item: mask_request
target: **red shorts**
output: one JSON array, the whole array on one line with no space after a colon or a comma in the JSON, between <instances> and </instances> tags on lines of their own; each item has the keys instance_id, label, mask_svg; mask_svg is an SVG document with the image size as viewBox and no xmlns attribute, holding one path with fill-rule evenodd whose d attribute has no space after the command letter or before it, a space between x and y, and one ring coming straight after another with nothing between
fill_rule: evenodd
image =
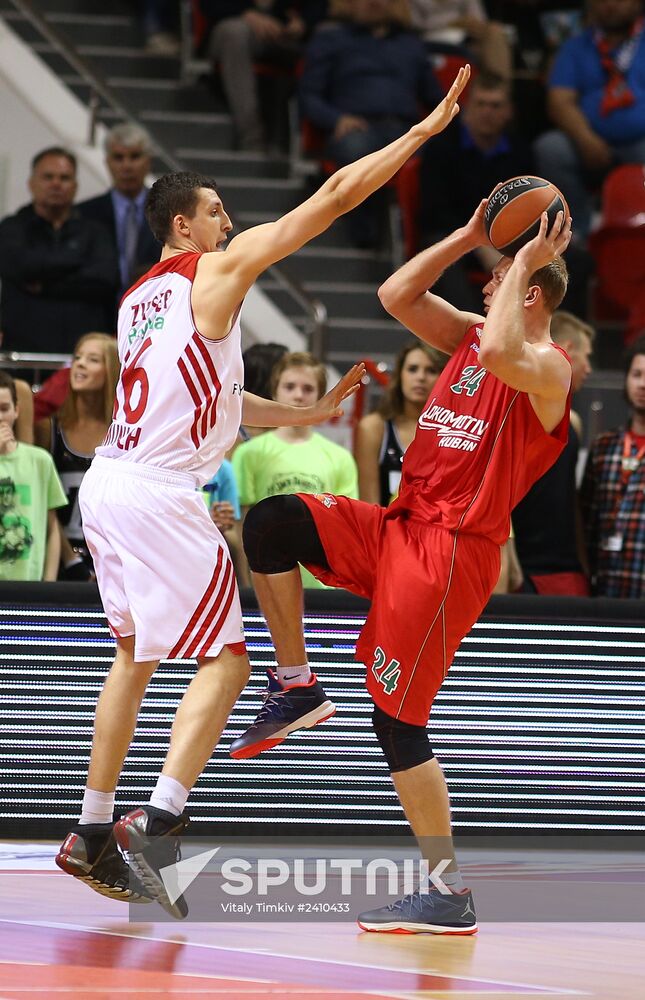
<instances>
[{"instance_id":1,"label":"red shorts","mask_svg":"<svg viewBox=\"0 0 645 1000\"><path fill-rule=\"evenodd\" d=\"M538 594L543 595L572 596L590 596L590 587L587 577L581 572L564 572L562 573L536 574L529 574L530 580Z\"/></svg>"},{"instance_id":2,"label":"red shorts","mask_svg":"<svg viewBox=\"0 0 645 1000\"><path fill-rule=\"evenodd\" d=\"M329 571L307 563L307 568L321 581L371 599L372 604L356 647L356 659L367 664L367 686L373 700L386 714L411 724L426 725L435 694L441 685L459 644L481 614L499 577L500 547L484 537L451 532L439 526L403 517L385 519L386 508L351 499L323 494L298 494L313 516L330 567Z\"/></svg>"}]
</instances>

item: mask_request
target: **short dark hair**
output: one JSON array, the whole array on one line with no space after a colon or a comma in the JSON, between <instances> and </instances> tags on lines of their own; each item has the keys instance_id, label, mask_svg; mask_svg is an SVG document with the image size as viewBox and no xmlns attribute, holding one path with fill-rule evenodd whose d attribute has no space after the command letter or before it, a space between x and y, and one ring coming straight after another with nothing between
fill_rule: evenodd
<instances>
[{"instance_id":1,"label":"short dark hair","mask_svg":"<svg viewBox=\"0 0 645 1000\"><path fill-rule=\"evenodd\" d=\"M8 389L10 393L14 406L17 406L17 392L14 379L6 372L0 369L0 389Z\"/></svg>"},{"instance_id":2,"label":"short dark hair","mask_svg":"<svg viewBox=\"0 0 645 1000\"><path fill-rule=\"evenodd\" d=\"M31 169L32 173L43 159L49 156L63 157L67 159L73 168L75 174L77 171L77 160L74 154L64 147L56 146L52 146L40 151L32 158L31 165Z\"/></svg>"},{"instance_id":3,"label":"short dark hair","mask_svg":"<svg viewBox=\"0 0 645 1000\"><path fill-rule=\"evenodd\" d=\"M511 89L509 81L501 75L492 71L484 69L475 75L470 84L471 89L490 91L492 90L499 91L504 91L506 96L510 98L511 94Z\"/></svg>"},{"instance_id":4,"label":"short dark hair","mask_svg":"<svg viewBox=\"0 0 645 1000\"><path fill-rule=\"evenodd\" d=\"M218 192L216 183L211 177L197 173L184 171L162 175L153 185L149 193L145 208L146 218L155 237L162 245L166 243L172 231L172 221L176 215L182 214L190 218L194 217L198 201L198 190L204 188Z\"/></svg>"},{"instance_id":5,"label":"short dark hair","mask_svg":"<svg viewBox=\"0 0 645 1000\"><path fill-rule=\"evenodd\" d=\"M274 365L289 351L286 346L272 342L261 343L257 342L249 347L243 352L244 372L244 389L266 399L272 399L271 382L271 376Z\"/></svg>"},{"instance_id":6,"label":"short dark hair","mask_svg":"<svg viewBox=\"0 0 645 1000\"><path fill-rule=\"evenodd\" d=\"M623 356L623 366L625 377L628 375L635 357L639 355L645 355L645 336L641 336L628 347Z\"/></svg>"}]
</instances>

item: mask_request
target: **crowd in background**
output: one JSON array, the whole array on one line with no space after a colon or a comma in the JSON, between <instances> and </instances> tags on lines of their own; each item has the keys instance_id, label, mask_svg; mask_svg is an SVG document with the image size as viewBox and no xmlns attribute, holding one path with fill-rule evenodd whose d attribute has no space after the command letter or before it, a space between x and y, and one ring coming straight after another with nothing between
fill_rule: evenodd
<instances>
[{"instance_id":1,"label":"crowd in background","mask_svg":"<svg viewBox=\"0 0 645 1000\"><path fill-rule=\"evenodd\" d=\"M637 598L645 593L645 339L633 344L626 359L624 390L629 412L625 427L600 435L591 445L579 495L575 484L582 425L578 414L572 413L567 446L555 465L534 486L514 511L511 535L502 552L502 568L497 592ZM77 495L81 480L108 428L118 369L114 338L90 332L77 343L62 406L49 418L18 420L31 403L31 389L0 371L0 580L92 580L92 559L84 540ZM356 428L354 454L312 428L242 429L231 457L202 491L212 518L228 543L240 585L251 584L241 545L241 525L248 509L267 496L299 492L340 494L387 506L398 493L403 457L414 435L417 422L447 359L443 354L414 341L399 353L389 385L376 410L363 418ZM258 344L248 349L248 390L295 406L310 406L326 392L326 368L308 352L289 352L275 344ZM572 391L580 388L589 372L594 329L563 310L553 316L553 340L565 349L572 362ZM303 581L307 587L322 586L303 568ZM262 372L262 357L273 362Z\"/></svg>"},{"instance_id":2,"label":"crowd in background","mask_svg":"<svg viewBox=\"0 0 645 1000\"><path fill-rule=\"evenodd\" d=\"M303 141L327 165L342 166L401 134L442 95L442 62L471 60L476 69L461 116L423 149L420 167L419 249L461 226L498 181L517 174L537 172L560 186L573 212L574 241L566 256L573 279L564 309L554 317L552 335L571 357L576 392L590 371L595 329L589 324L587 280L595 267L587 238L601 204L602 182L619 164L645 165L645 36L642 0L589 0L584 10L565 0L328 0L254 0L232 3L201 0L196 7L203 53L209 54L232 113L239 149L257 152L271 147L272 138L258 83L258 67L274 66L272 100L285 100L297 88ZM29 385L0 371L0 579L92 579L92 560L84 541L76 497L83 475L108 428L119 364L113 334L119 297L159 256L144 214L153 145L146 130L125 123L110 130L104 151L113 185L101 196L77 204L76 159L67 149L53 146L34 155L29 178L30 202L0 223L1 328L3 349L72 355L71 367L62 367L34 397ZM636 597L645 593L645 343L634 328L625 364L626 424L592 442L579 493L575 477L582 434L580 418L573 413L567 447L558 462L517 507L498 590ZM287 428L259 433L241 428L239 445L203 493L213 519L227 539L241 585L250 584L239 529L248 508L267 495L294 492L340 493L385 506L397 492L402 458L445 358L419 342L399 354L384 399L356 427L354 455L311 428ZM325 392L326 370L311 354L289 354L280 345L256 345L245 353L245 386L253 392L297 405L308 405ZM497 255L484 247L445 273L435 290L461 309L481 313L481 285ZM142 21L149 50L171 55L179 31L175 3L142 2ZM383 240L382 206L377 195L349 217L347 237L358 246L378 248Z\"/></svg>"}]
</instances>

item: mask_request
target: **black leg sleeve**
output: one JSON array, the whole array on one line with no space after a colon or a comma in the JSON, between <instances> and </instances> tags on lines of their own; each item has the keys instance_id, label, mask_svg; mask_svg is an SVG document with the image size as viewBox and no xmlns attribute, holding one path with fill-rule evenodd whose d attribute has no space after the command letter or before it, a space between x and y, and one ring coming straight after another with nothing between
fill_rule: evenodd
<instances>
[{"instance_id":1,"label":"black leg sleeve","mask_svg":"<svg viewBox=\"0 0 645 1000\"><path fill-rule=\"evenodd\" d=\"M300 563L311 563L328 569L329 565L313 518L306 504L295 495L280 495L264 499L250 509L245 519L243 529L243 545L252 572L268 574L287 572Z\"/></svg>"}]
</instances>

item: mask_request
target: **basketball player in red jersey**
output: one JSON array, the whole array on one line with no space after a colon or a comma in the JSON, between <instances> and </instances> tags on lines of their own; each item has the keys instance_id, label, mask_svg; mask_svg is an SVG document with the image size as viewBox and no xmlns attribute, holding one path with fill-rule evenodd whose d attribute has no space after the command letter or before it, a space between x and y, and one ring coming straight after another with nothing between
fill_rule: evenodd
<instances>
[{"instance_id":1,"label":"basketball player in red jersey","mask_svg":"<svg viewBox=\"0 0 645 1000\"><path fill-rule=\"evenodd\" d=\"M448 791L441 768L430 747L425 729L433 699L449 668L458 645L480 615L498 578L501 547L508 537L511 509L562 452L568 432L571 368L565 353L549 339L550 320L566 291L567 273L561 255L571 239L571 221L560 214L549 232L545 214L538 235L511 259L501 258L484 290L484 317L462 312L428 290L447 267L475 248L489 244L483 227L484 201L466 226L404 265L378 291L384 307L418 337L452 356L432 391L404 459L400 495L387 509L342 497L298 495L265 499L248 513L245 525L245 548L257 594L275 643L278 666L256 721L232 746L233 757L250 757L282 741L289 732L311 723L316 699L311 695L301 619L302 596L297 560L325 582L372 599L371 608L357 644L356 658L366 664L368 689L374 702L373 727L389 766L400 801L432 871L440 861L447 892L426 888L386 907L360 915L358 924L365 930L472 934L477 928L471 893L463 884L452 846Z\"/></svg>"},{"instance_id":2,"label":"basketball player in red jersey","mask_svg":"<svg viewBox=\"0 0 645 1000\"><path fill-rule=\"evenodd\" d=\"M429 137L443 130L459 110L457 100L470 75L466 66L436 110L390 145L338 171L312 197L278 221L240 233L221 254L232 226L213 181L200 175L181 173L162 176L152 187L146 207L148 222L163 248L160 261L125 294L118 313L118 341L121 370L111 425L79 493L85 536L93 556L102 600L118 650L99 700L88 779L80 821L64 841L56 860L60 867L108 897L144 901L155 898L176 918L187 915L186 901L169 897L160 870L176 861L177 840L186 825L185 806L189 792L210 757L232 707L249 676L238 592L226 544L211 520L197 489L210 479L237 435L240 423L264 427L317 424L338 413L341 401L355 390L364 369L356 365L333 390L311 407L291 407L244 392L239 313L245 295L260 273L313 238L383 185ZM194 657L199 665L174 718L168 755L149 804L112 824L116 786L133 734L144 690L161 659ZM308 692L322 692L315 715L322 718L327 711L323 691L314 681ZM132 877L114 841L125 851L136 878Z\"/></svg>"}]
</instances>

